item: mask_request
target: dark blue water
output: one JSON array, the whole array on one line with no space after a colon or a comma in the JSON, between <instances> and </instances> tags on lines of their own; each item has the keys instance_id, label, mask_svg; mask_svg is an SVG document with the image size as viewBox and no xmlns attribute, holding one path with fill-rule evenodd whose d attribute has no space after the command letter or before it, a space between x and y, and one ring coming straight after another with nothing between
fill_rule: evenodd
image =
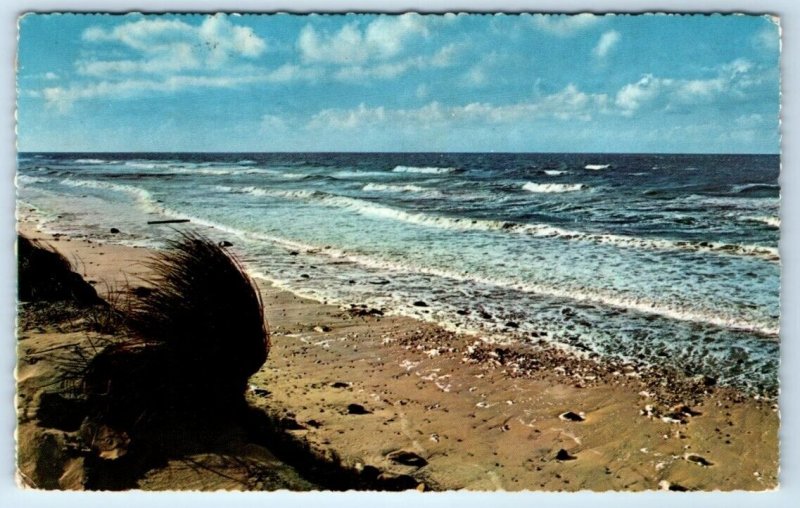
<instances>
[{"instance_id":1,"label":"dark blue water","mask_svg":"<svg viewBox=\"0 0 800 508\"><path fill-rule=\"evenodd\" d=\"M20 154L19 200L35 208L49 229L137 244L157 244L173 230L145 225L147 219L170 217L188 218L214 236L233 240L252 272L298 293L326 301L371 304L478 333L487 339L526 340L544 331L548 340L603 355L676 366L691 374L708 374L753 392L775 393L777 382L779 297L779 160L778 156L595 154ZM121 235L107 235L110 226L124 231ZM416 300L426 300L428 308L413 307ZM505 327L510 320L520 327Z\"/></svg>"}]
</instances>

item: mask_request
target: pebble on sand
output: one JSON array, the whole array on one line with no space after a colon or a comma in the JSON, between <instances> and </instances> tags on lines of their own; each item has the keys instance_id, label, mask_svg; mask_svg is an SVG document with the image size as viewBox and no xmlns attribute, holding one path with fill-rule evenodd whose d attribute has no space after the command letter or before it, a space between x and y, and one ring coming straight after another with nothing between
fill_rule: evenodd
<instances>
[{"instance_id":1,"label":"pebble on sand","mask_svg":"<svg viewBox=\"0 0 800 508\"><path fill-rule=\"evenodd\" d=\"M404 465L420 467L427 465L428 461L414 452L403 450L398 450L389 453L386 458L392 461Z\"/></svg>"},{"instance_id":2,"label":"pebble on sand","mask_svg":"<svg viewBox=\"0 0 800 508\"><path fill-rule=\"evenodd\" d=\"M688 461L693 462L697 464L706 467L711 466L714 464L700 455L691 453L684 454L684 459Z\"/></svg>"},{"instance_id":3,"label":"pebble on sand","mask_svg":"<svg viewBox=\"0 0 800 508\"><path fill-rule=\"evenodd\" d=\"M352 403L347 406L347 410L348 414L361 415L368 414L372 413L363 406L355 403Z\"/></svg>"},{"instance_id":4,"label":"pebble on sand","mask_svg":"<svg viewBox=\"0 0 800 508\"><path fill-rule=\"evenodd\" d=\"M562 448L557 452L556 457L555 455L556 460L563 461L576 460L578 456L572 455L564 449Z\"/></svg>"},{"instance_id":5,"label":"pebble on sand","mask_svg":"<svg viewBox=\"0 0 800 508\"><path fill-rule=\"evenodd\" d=\"M559 415L559 419L566 421L581 422L585 420L585 413L582 412L576 413L572 411L568 411Z\"/></svg>"}]
</instances>

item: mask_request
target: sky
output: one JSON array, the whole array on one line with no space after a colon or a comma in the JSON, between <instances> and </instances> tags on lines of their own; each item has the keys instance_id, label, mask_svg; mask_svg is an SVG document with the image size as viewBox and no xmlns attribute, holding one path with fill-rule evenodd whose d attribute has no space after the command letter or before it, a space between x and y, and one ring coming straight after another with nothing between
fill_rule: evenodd
<instances>
[{"instance_id":1,"label":"sky","mask_svg":"<svg viewBox=\"0 0 800 508\"><path fill-rule=\"evenodd\" d=\"M23 151L76 151L227 152L320 151L746 153L780 152L780 36L776 20L767 16L699 15L308 15L124 15L29 14L21 18L18 61L18 150Z\"/></svg>"}]
</instances>

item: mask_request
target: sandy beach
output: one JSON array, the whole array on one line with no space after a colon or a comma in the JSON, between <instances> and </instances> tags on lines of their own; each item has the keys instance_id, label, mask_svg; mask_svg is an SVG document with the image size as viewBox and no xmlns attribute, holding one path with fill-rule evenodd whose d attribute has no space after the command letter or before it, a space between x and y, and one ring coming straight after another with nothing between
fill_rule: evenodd
<instances>
[{"instance_id":1,"label":"sandy beach","mask_svg":"<svg viewBox=\"0 0 800 508\"><path fill-rule=\"evenodd\" d=\"M375 486L390 480L394 486L424 490L542 490L546 491L613 490L773 490L778 484L778 414L776 401L746 397L707 378L686 379L673 373L587 357L582 359L545 344L491 344L476 336L451 333L432 324L360 306L359 302L340 307L304 299L259 281L273 345L265 366L250 379L248 403L262 411L276 429L274 449L235 432L220 436L216 445L188 457L214 464L214 468L186 467L186 462L170 462L133 479L131 485L143 489L268 489L275 484L258 480L246 461L225 462L224 457L241 457L283 474L291 488L333 488L316 480L308 465L338 470ZM18 331L18 439L20 478L43 477L41 462L45 444L63 442L64 432L46 426L36 409L44 393L53 390L47 351L72 341L85 340L82 333L42 325ZM144 263L151 251L90 239L45 234L24 215L18 227L24 235L48 242L73 262L73 266L106 297L109 289L124 288L148 274ZM59 478L56 488L81 488L80 464L63 459L49 475Z\"/></svg>"}]
</instances>

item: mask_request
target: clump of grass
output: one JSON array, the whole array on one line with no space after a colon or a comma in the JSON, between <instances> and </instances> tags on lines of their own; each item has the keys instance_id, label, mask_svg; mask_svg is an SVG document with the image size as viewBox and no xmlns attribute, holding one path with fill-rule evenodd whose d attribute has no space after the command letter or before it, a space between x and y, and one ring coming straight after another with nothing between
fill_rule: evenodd
<instances>
[{"instance_id":1,"label":"clump of grass","mask_svg":"<svg viewBox=\"0 0 800 508\"><path fill-rule=\"evenodd\" d=\"M54 301L70 301L80 305L95 305L103 302L93 287L89 284L77 273L73 271L70 262L61 254L53 248L38 241L29 239L22 235L18 235L17 247L18 251L18 296L21 301L29 302Z\"/></svg>"},{"instance_id":2,"label":"clump of grass","mask_svg":"<svg viewBox=\"0 0 800 508\"><path fill-rule=\"evenodd\" d=\"M169 244L168 249L156 255L149 264L153 275L144 287L117 289L106 287L107 303L71 269L69 261L54 250L20 238L20 295L37 302L23 305L23 324L49 323L57 317L88 332L86 338L36 352L35 362L46 355L60 375L43 389L58 388L42 397L36 416L63 430L78 431L84 456L87 488L108 489L132 488L146 469L171 457L185 456L219 441L222 432L247 414L245 395L247 381L266 361L270 343L259 292L238 261L225 248L199 235L186 232ZM78 281L92 290L83 294Z\"/></svg>"},{"instance_id":3,"label":"clump of grass","mask_svg":"<svg viewBox=\"0 0 800 508\"><path fill-rule=\"evenodd\" d=\"M125 336L129 335L128 324L128 314L130 310L131 301L127 281L123 289L118 289L106 283L104 292L106 305L90 307L84 315L85 326L87 330L102 334L120 336Z\"/></svg>"},{"instance_id":4,"label":"clump of grass","mask_svg":"<svg viewBox=\"0 0 800 508\"><path fill-rule=\"evenodd\" d=\"M131 333L130 339L106 348L93 358L85 377L85 389L98 418L112 425L129 430L130 426L160 415L182 416L223 414L246 407L244 396L248 378L262 366L268 354L269 340L259 292L238 261L222 247L198 234L184 233L149 263L153 275L147 282L151 289L131 302L126 321Z\"/></svg>"},{"instance_id":5,"label":"clump of grass","mask_svg":"<svg viewBox=\"0 0 800 508\"><path fill-rule=\"evenodd\" d=\"M167 250L155 257L149 265L154 275L149 281L152 288L148 295L133 303L130 316L131 326L139 336L149 341L161 343L177 359L207 376L237 380L244 390L246 380L261 367L267 358L269 346L269 335L265 324L260 293L237 259L213 241L193 233L182 233L179 239L170 243Z\"/></svg>"}]
</instances>

